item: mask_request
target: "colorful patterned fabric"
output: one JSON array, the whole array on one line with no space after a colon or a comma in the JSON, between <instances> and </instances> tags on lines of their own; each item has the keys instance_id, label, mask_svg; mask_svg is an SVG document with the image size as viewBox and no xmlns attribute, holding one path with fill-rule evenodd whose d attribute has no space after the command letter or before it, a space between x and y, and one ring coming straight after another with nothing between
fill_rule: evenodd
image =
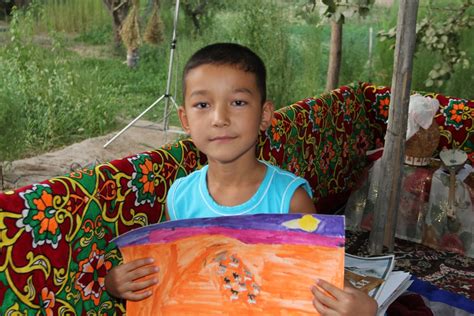
<instances>
[{"instance_id":1,"label":"colorful patterned fabric","mask_svg":"<svg viewBox=\"0 0 474 316\"><path fill-rule=\"evenodd\" d=\"M435 121L439 125L440 133L440 138L438 146L438 152L444 148L451 149L460 149L468 153L470 161L474 164L474 100L470 100L459 98L445 96L435 93L427 93L417 92L423 95L439 100L440 106L435 116ZM367 113L371 123L371 130L373 133L373 138L379 146L383 145L383 139L386 131L389 111L390 97L390 88L366 83L360 83L365 97L365 105Z\"/></svg>"},{"instance_id":2,"label":"colorful patterned fabric","mask_svg":"<svg viewBox=\"0 0 474 316\"><path fill-rule=\"evenodd\" d=\"M342 87L331 92L314 98L308 98L282 109L276 113L271 126L260 138L258 149L259 159L266 160L308 180L313 190L313 197L318 213L331 213L343 206L347 200L351 190L367 163L365 152L375 145L371 137L370 123L364 109L364 97L358 85L352 85Z\"/></svg>"},{"instance_id":3,"label":"colorful patterned fabric","mask_svg":"<svg viewBox=\"0 0 474 316\"><path fill-rule=\"evenodd\" d=\"M428 282L434 285L440 289L455 293L469 300L474 300L474 258L464 256L457 253L440 251L415 242L395 238L394 253L397 259L395 262L395 270L402 270L410 273L420 279ZM362 232L346 231L346 252L354 255L363 256L369 256L369 232Z\"/></svg>"},{"instance_id":4,"label":"colorful patterned fabric","mask_svg":"<svg viewBox=\"0 0 474 316\"><path fill-rule=\"evenodd\" d=\"M120 262L122 255L108 242L114 237L129 230L163 220L163 209L166 193L174 179L188 174L192 170L201 167L206 158L195 151L191 141L185 139L160 149L103 164L94 168L79 170L66 176L55 178L0 195L0 316L18 313L36 316L39 310L44 315L87 315L124 314L124 303L113 299L104 290L104 277L109 269Z\"/></svg>"},{"instance_id":5,"label":"colorful patterned fabric","mask_svg":"<svg viewBox=\"0 0 474 316\"><path fill-rule=\"evenodd\" d=\"M135 228L162 221L164 204L168 189L175 179L186 175L205 164L207 158L196 149L190 140L180 140L158 149L71 173L0 195L0 315L22 314L29 315L73 315L124 314L124 303L111 298L104 289L104 278L108 270L121 261L121 255L110 242L113 237ZM257 150L258 157L307 179L311 186L316 207L320 212L330 213L344 205L354 184L366 166L365 151L375 147L377 138L382 139L384 122L378 123L386 114L385 110L378 112L373 110L386 107L386 101L376 96L388 89L364 84L355 84L342 87L324 95L306 99L278 111L269 129L260 135ZM446 104L446 119L440 121L448 145L452 143L472 149L472 101L466 102L461 106L458 99L436 96Z\"/></svg>"}]
</instances>

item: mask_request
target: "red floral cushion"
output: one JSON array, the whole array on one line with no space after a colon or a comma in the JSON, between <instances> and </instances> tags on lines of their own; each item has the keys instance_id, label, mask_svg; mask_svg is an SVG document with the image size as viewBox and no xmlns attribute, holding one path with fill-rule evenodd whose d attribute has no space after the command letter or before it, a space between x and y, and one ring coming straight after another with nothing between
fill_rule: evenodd
<instances>
[{"instance_id":1,"label":"red floral cushion","mask_svg":"<svg viewBox=\"0 0 474 316\"><path fill-rule=\"evenodd\" d=\"M166 193L175 179L186 175L206 163L206 157L196 149L191 140L181 140L156 150L139 154L21 188L15 191L0 193L0 315L23 313L30 315L43 315L124 314L123 302L112 299L104 289L104 278L108 269L121 261L121 255L109 240L131 229L162 221ZM312 187L315 205L320 212L330 213L344 205L352 188L367 164L365 152L375 147L377 139L382 140L386 128L388 88L361 83L342 87L324 95L302 100L277 112L270 128L260 135L257 150L258 157L271 162L306 178ZM473 151L473 101L435 95L443 106L436 118L442 129L442 142L439 146L455 146Z\"/></svg>"},{"instance_id":2,"label":"red floral cushion","mask_svg":"<svg viewBox=\"0 0 474 316\"><path fill-rule=\"evenodd\" d=\"M464 150L468 155L470 160L474 165L474 100L443 96L443 95L435 93L419 93L436 99L440 102L440 106L435 116L435 120L439 126L440 132L440 139L438 147L438 152L444 148L454 148ZM389 87L377 86L367 83L362 83L361 86L364 95L367 114L370 120L374 139L379 147L383 146L383 141L387 126L391 92Z\"/></svg>"}]
</instances>

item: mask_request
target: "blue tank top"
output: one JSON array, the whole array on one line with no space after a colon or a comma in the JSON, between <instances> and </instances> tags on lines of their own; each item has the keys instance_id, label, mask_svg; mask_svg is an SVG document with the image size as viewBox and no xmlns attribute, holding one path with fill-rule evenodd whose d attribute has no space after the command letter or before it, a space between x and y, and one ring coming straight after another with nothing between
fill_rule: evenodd
<instances>
[{"instance_id":1,"label":"blue tank top","mask_svg":"<svg viewBox=\"0 0 474 316\"><path fill-rule=\"evenodd\" d=\"M223 206L216 203L209 193L206 180L208 167L207 165L185 177L177 179L172 185L167 196L167 206L169 215L171 220L195 218L225 216L264 213L288 213L293 195L297 188L301 186L305 189L309 196L312 197L312 192L308 182L304 179L261 160L266 166L266 172L263 180L256 192L250 199L240 205L232 206Z\"/></svg>"}]
</instances>

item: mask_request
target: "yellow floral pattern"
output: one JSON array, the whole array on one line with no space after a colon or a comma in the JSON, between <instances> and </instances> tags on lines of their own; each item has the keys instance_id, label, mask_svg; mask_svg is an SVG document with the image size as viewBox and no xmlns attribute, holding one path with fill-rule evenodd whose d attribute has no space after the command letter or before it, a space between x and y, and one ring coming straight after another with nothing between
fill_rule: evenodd
<instances>
[{"instance_id":1,"label":"yellow floral pattern","mask_svg":"<svg viewBox=\"0 0 474 316\"><path fill-rule=\"evenodd\" d=\"M165 199L169 188L174 180L202 167L206 162L206 157L195 148L191 140L187 139L168 144L159 149L76 171L10 192L0 193L0 310L0 315L14 314L39 315L120 315L125 312L124 303L111 298L104 289L104 278L108 270L121 262L121 255L110 241L116 236L132 229L162 221ZM305 99L277 111L269 129L261 133L257 147L257 156L306 178L312 187L316 208L321 212L332 212L345 203L353 186L367 165L366 150L382 145L388 112L389 88L363 83L356 83L320 96ZM472 160L474 101L447 97L437 94L427 94L440 100L441 107L436 117L441 133L440 147L454 147L466 150ZM301 225L310 229L315 225L308 217Z\"/></svg>"}]
</instances>

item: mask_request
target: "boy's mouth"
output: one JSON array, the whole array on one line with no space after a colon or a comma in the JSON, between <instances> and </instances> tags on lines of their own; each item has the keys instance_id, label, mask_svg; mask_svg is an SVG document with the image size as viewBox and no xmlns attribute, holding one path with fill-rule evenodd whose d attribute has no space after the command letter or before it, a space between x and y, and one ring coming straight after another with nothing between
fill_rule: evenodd
<instances>
[{"instance_id":1,"label":"boy's mouth","mask_svg":"<svg viewBox=\"0 0 474 316\"><path fill-rule=\"evenodd\" d=\"M229 141L234 139L237 137L233 136L218 136L210 138L210 141L223 142Z\"/></svg>"}]
</instances>

